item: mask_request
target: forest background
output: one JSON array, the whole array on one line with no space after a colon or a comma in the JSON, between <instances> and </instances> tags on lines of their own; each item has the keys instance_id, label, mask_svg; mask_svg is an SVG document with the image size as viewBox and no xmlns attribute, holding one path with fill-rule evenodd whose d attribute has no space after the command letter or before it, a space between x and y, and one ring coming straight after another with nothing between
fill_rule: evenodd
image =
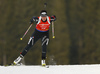
<instances>
[{"instance_id":1,"label":"forest background","mask_svg":"<svg viewBox=\"0 0 100 74\"><path fill-rule=\"evenodd\" d=\"M3 65L13 62L19 55L20 53L25 47L26 46L31 35L34 31L35 27L35 23L32 27L28 33L22 41L20 39L23 35L29 26L30 19L34 16L40 16L40 12L43 8L44 10L44 2L47 2L47 6L46 10L47 10L49 16L56 15L57 19L54 23L55 27L55 39L52 38L51 27L50 28L50 41L47 50L47 64L55 64L59 65L72 64L100 64L100 0L0 0L0 64ZM31 49L27 54L24 59L25 64L28 65L39 65L41 60L41 41L39 40Z\"/></svg>"}]
</instances>

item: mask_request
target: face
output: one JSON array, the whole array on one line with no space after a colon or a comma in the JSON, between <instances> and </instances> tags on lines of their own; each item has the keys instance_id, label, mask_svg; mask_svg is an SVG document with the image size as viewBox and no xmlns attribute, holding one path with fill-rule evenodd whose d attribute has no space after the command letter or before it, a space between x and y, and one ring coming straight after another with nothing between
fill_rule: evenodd
<instances>
[{"instance_id":1,"label":"face","mask_svg":"<svg viewBox=\"0 0 100 74\"><path fill-rule=\"evenodd\" d=\"M41 17L41 18L44 22L46 19L46 17Z\"/></svg>"}]
</instances>

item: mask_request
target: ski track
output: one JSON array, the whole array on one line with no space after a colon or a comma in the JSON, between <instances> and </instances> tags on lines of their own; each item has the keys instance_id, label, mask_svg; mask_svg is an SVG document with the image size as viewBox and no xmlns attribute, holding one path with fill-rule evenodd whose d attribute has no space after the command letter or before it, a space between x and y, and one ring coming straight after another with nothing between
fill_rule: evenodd
<instances>
[{"instance_id":1,"label":"ski track","mask_svg":"<svg viewBox=\"0 0 100 74\"><path fill-rule=\"evenodd\" d=\"M53 65L55 66L50 65L49 68L42 67L38 65L36 66L37 65L23 66L10 66L4 67L6 66L0 66L0 74L100 74L100 65L96 65L98 64L94 65Z\"/></svg>"}]
</instances>

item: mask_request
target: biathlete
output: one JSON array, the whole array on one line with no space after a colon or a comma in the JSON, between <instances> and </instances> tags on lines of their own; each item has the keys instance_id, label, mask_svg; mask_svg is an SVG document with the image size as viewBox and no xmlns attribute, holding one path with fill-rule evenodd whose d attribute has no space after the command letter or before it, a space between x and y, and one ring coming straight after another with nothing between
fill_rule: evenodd
<instances>
[{"instance_id":1,"label":"biathlete","mask_svg":"<svg viewBox=\"0 0 100 74\"><path fill-rule=\"evenodd\" d=\"M46 61L45 63L46 57L46 53L47 47L49 40L49 29L51 22L56 20L56 16L54 15L50 17L51 16L47 16L47 11L46 10L42 10L40 13L40 16L38 17L32 17L31 22L30 20L30 24L33 24L35 21L37 23L36 26L34 33L32 34L29 40L27 45L20 54L20 56L18 58L14 60L13 64L18 64L23 58L33 45L40 39L41 39L42 43L42 56L41 60L42 58L41 63L42 66L46 66Z\"/></svg>"}]
</instances>

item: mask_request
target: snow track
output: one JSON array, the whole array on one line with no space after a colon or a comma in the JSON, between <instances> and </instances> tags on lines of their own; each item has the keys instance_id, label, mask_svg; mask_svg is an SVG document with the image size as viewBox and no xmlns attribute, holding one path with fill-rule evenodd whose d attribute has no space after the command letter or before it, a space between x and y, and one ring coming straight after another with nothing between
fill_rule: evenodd
<instances>
[{"instance_id":1,"label":"snow track","mask_svg":"<svg viewBox=\"0 0 100 74\"><path fill-rule=\"evenodd\" d=\"M49 68L42 67L38 65L36 66L37 65L33 65L29 66L10 66L4 67L6 66L0 66L0 74L100 74L100 65L56 65L54 66L50 65Z\"/></svg>"}]
</instances>

